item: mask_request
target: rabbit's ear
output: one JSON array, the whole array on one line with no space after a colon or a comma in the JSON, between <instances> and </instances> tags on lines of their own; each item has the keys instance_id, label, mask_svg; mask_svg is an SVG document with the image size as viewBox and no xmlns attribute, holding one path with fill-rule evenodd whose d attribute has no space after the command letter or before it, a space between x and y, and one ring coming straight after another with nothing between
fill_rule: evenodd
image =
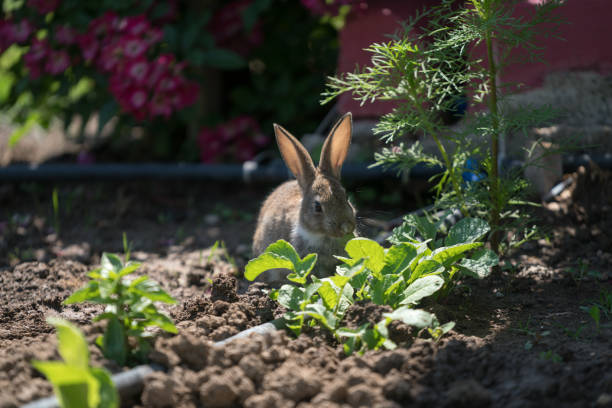
<instances>
[{"instance_id":1,"label":"rabbit's ear","mask_svg":"<svg viewBox=\"0 0 612 408\"><path fill-rule=\"evenodd\" d=\"M338 179L340 179L342 165L346 158L351 141L352 129L352 116L350 112L342 117L333 127L322 148L319 169L324 173L330 174Z\"/></svg>"},{"instance_id":2,"label":"rabbit's ear","mask_svg":"<svg viewBox=\"0 0 612 408\"><path fill-rule=\"evenodd\" d=\"M274 129L277 142L284 161L297 180L299 184L302 188L306 188L310 186L314 180L316 171L312 160L308 152L302 144L297 139L281 126L274 124Z\"/></svg>"}]
</instances>

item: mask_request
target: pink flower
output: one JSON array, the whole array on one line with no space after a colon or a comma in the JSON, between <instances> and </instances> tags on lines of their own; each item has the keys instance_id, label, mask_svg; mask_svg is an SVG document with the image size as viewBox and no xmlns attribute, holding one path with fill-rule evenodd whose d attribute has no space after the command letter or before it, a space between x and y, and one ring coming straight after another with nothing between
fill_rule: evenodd
<instances>
[{"instance_id":1,"label":"pink flower","mask_svg":"<svg viewBox=\"0 0 612 408\"><path fill-rule=\"evenodd\" d=\"M141 56L147 51L148 45L142 38L136 37L125 36L120 39L120 45L122 46L124 55L129 58L136 58Z\"/></svg>"},{"instance_id":2,"label":"pink flower","mask_svg":"<svg viewBox=\"0 0 612 408\"><path fill-rule=\"evenodd\" d=\"M108 11L106 13L99 17L91 21L88 28L88 32L92 33L92 34L97 36L106 35L117 30L120 24L120 20L116 13Z\"/></svg>"},{"instance_id":3,"label":"pink flower","mask_svg":"<svg viewBox=\"0 0 612 408\"><path fill-rule=\"evenodd\" d=\"M178 78L174 77L163 77L159 82L158 89L159 91L164 92L170 92L174 91L178 88L179 84Z\"/></svg>"},{"instance_id":4,"label":"pink flower","mask_svg":"<svg viewBox=\"0 0 612 408\"><path fill-rule=\"evenodd\" d=\"M127 102L129 107L134 110L138 110L144 107L148 99L148 95L145 89L136 88L130 90L127 95Z\"/></svg>"},{"instance_id":5,"label":"pink flower","mask_svg":"<svg viewBox=\"0 0 612 408\"><path fill-rule=\"evenodd\" d=\"M150 117L159 116L163 116L168 119L171 116L172 112L171 100L162 93L156 92L153 97L149 106Z\"/></svg>"},{"instance_id":6,"label":"pink flower","mask_svg":"<svg viewBox=\"0 0 612 408\"><path fill-rule=\"evenodd\" d=\"M200 148L200 157L202 162L207 163L211 163L217 161L220 157L223 152L223 146L218 139L217 134L217 130L215 129L204 128L200 132L198 136L198 144Z\"/></svg>"},{"instance_id":7,"label":"pink flower","mask_svg":"<svg viewBox=\"0 0 612 408\"><path fill-rule=\"evenodd\" d=\"M120 24L120 29L121 31L133 36L141 36L150 29L150 23L144 15L138 15L125 18Z\"/></svg>"},{"instance_id":8,"label":"pink flower","mask_svg":"<svg viewBox=\"0 0 612 408\"><path fill-rule=\"evenodd\" d=\"M146 108L148 97L148 93L146 89L134 87L128 87L119 94L114 94L124 112L129 113L138 120L145 120L147 113L145 108Z\"/></svg>"},{"instance_id":9,"label":"pink flower","mask_svg":"<svg viewBox=\"0 0 612 408\"><path fill-rule=\"evenodd\" d=\"M153 45L158 43L162 40L163 36L163 32L162 30L158 28L152 27L146 32L145 32L143 37L145 41L149 45Z\"/></svg>"},{"instance_id":10,"label":"pink flower","mask_svg":"<svg viewBox=\"0 0 612 408\"><path fill-rule=\"evenodd\" d=\"M251 49L260 44L263 40L263 35L260 22L256 23L249 33L245 32L243 28L243 24L242 15L244 11L250 4L252 0L236 0L227 3L218 11L213 16L210 23L209 28L217 44L230 49L242 55L247 55Z\"/></svg>"},{"instance_id":11,"label":"pink flower","mask_svg":"<svg viewBox=\"0 0 612 408\"><path fill-rule=\"evenodd\" d=\"M51 12L55 10L59 6L60 0L28 0L27 3L28 7L36 9L40 14L46 14Z\"/></svg>"},{"instance_id":12,"label":"pink flower","mask_svg":"<svg viewBox=\"0 0 612 408\"><path fill-rule=\"evenodd\" d=\"M85 33L77 37L77 42L79 45L83 58L87 61L92 61L97 55L100 48L100 44L96 36L91 33Z\"/></svg>"},{"instance_id":13,"label":"pink flower","mask_svg":"<svg viewBox=\"0 0 612 408\"><path fill-rule=\"evenodd\" d=\"M237 147L235 156L240 162L244 162L252 159L256 154L256 148L251 141L247 140L239 140Z\"/></svg>"},{"instance_id":14,"label":"pink flower","mask_svg":"<svg viewBox=\"0 0 612 408\"><path fill-rule=\"evenodd\" d=\"M44 61L47 57L51 50L46 40L42 40L34 39L33 42L28 51L24 56L24 62L29 72L29 76L33 79L39 78L42 73L42 68L44 65Z\"/></svg>"},{"instance_id":15,"label":"pink flower","mask_svg":"<svg viewBox=\"0 0 612 408\"><path fill-rule=\"evenodd\" d=\"M143 58L140 58L131 60L126 63L125 71L127 75L128 79L132 80L138 84L142 84L146 82L147 76L149 72L149 64L147 60Z\"/></svg>"},{"instance_id":16,"label":"pink flower","mask_svg":"<svg viewBox=\"0 0 612 408\"><path fill-rule=\"evenodd\" d=\"M116 99L118 100L122 99L125 92L130 86L130 82L125 80L125 75L117 71L109 80L109 89L113 95L115 95Z\"/></svg>"},{"instance_id":17,"label":"pink flower","mask_svg":"<svg viewBox=\"0 0 612 408\"><path fill-rule=\"evenodd\" d=\"M98 61L98 64L103 71L109 72L115 69L119 64L122 58L123 50L121 46L117 43L113 43L107 45L103 47L100 53L100 57Z\"/></svg>"},{"instance_id":18,"label":"pink flower","mask_svg":"<svg viewBox=\"0 0 612 408\"><path fill-rule=\"evenodd\" d=\"M56 75L62 73L69 67L71 62L68 53L64 50L60 50L58 51L52 51L45 65L45 71L53 75Z\"/></svg>"},{"instance_id":19,"label":"pink flower","mask_svg":"<svg viewBox=\"0 0 612 408\"><path fill-rule=\"evenodd\" d=\"M50 51L50 47L48 43L45 39L41 40L37 39L34 39L30 48L23 58L27 61L39 62L47 56Z\"/></svg>"},{"instance_id":20,"label":"pink flower","mask_svg":"<svg viewBox=\"0 0 612 408\"><path fill-rule=\"evenodd\" d=\"M151 87L155 87L164 77L169 75L169 71L171 66L174 62L174 55L170 54L161 54L152 62L151 67L151 72L149 76L149 83Z\"/></svg>"},{"instance_id":21,"label":"pink flower","mask_svg":"<svg viewBox=\"0 0 612 408\"><path fill-rule=\"evenodd\" d=\"M34 29L33 25L27 20L22 20L18 22L13 24L8 22L4 30L8 40L11 43L16 43L21 44L26 42L32 33Z\"/></svg>"},{"instance_id":22,"label":"pink flower","mask_svg":"<svg viewBox=\"0 0 612 408\"><path fill-rule=\"evenodd\" d=\"M174 93L174 106L179 110L191 105L196 102L199 95L199 84L193 82L185 81L183 85L179 91Z\"/></svg>"},{"instance_id":23,"label":"pink flower","mask_svg":"<svg viewBox=\"0 0 612 408\"><path fill-rule=\"evenodd\" d=\"M267 137L261 134L259 126L253 117L246 116L240 116L218 126L214 128L206 128L201 130L198 136L198 142L200 149L200 157L202 162L211 162L218 161L224 158L232 158L236 160L243 161L249 160L253 158L259 149L268 143Z\"/></svg>"},{"instance_id":24,"label":"pink flower","mask_svg":"<svg viewBox=\"0 0 612 408\"><path fill-rule=\"evenodd\" d=\"M55 39L59 44L68 45L72 44L76 42L76 31L70 27L66 25L62 25L57 28L55 32Z\"/></svg>"}]
</instances>

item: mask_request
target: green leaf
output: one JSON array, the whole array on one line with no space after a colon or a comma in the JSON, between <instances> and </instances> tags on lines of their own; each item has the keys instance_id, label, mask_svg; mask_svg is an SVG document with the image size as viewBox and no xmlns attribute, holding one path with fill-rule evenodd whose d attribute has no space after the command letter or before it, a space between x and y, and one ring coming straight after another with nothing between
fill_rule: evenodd
<instances>
[{"instance_id":1,"label":"green leaf","mask_svg":"<svg viewBox=\"0 0 612 408\"><path fill-rule=\"evenodd\" d=\"M246 61L238 54L232 51L225 49L216 48L211 50L203 51L203 65L228 70L240 69L246 66Z\"/></svg>"},{"instance_id":2,"label":"green leaf","mask_svg":"<svg viewBox=\"0 0 612 408\"><path fill-rule=\"evenodd\" d=\"M402 294L402 299L400 303L401 305L416 304L422 299L433 294L441 288L444 284L444 279L436 275L430 275L415 280L412 284L410 284Z\"/></svg>"},{"instance_id":3,"label":"green leaf","mask_svg":"<svg viewBox=\"0 0 612 408\"><path fill-rule=\"evenodd\" d=\"M344 277L352 278L362 273L365 267L366 259L361 259L357 260L354 264L348 264L338 265L336 268L336 275Z\"/></svg>"},{"instance_id":4,"label":"green leaf","mask_svg":"<svg viewBox=\"0 0 612 408\"><path fill-rule=\"evenodd\" d=\"M331 331L335 331L338 321L331 311L326 308L323 304L317 303L319 304L310 304L306 306L305 310L301 312L297 312L297 314L306 315L310 316L315 319L325 327Z\"/></svg>"},{"instance_id":5,"label":"green leaf","mask_svg":"<svg viewBox=\"0 0 612 408\"><path fill-rule=\"evenodd\" d=\"M93 367L90 370L90 374L99 382L99 391L100 401L98 405L99 407L110 408L119 408L119 395L110 375L107 370L101 368Z\"/></svg>"},{"instance_id":6,"label":"green leaf","mask_svg":"<svg viewBox=\"0 0 612 408\"><path fill-rule=\"evenodd\" d=\"M149 279L147 279L140 282L133 286L132 290L136 291L139 294L153 301L158 301L169 304L175 304L177 303L175 299L162 289L156 281Z\"/></svg>"},{"instance_id":7,"label":"green leaf","mask_svg":"<svg viewBox=\"0 0 612 408\"><path fill-rule=\"evenodd\" d=\"M130 282L128 288L132 288L141 283L149 279L148 276L144 275L143 275Z\"/></svg>"},{"instance_id":8,"label":"green leaf","mask_svg":"<svg viewBox=\"0 0 612 408\"><path fill-rule=\"evenodd\" d=\"M339 288L343 288L350 280L352 276L345 276L335 275L329 278L329 280L335 285Z\"/></svg>"},{"instance_id":9,"label":"green leaf","mask_svg":"<svg viewBox=\"0 0 612 408\"><path fill-rule=\"evenodd\" d=\"M258 257L248 262L245 268L244 276L246 280L252 281L256 279L260 274L268 270L279 268L294 271L294 263L286 258L273 253L264 252Z\"/></svg>"},{"instance_id":10,"label":"green leaf","mask_svg":"<svg viewBox=\"0 0 612 408\"><path fill-rule=\"evenodd\" d=\"M356 259L366 258L366 267L373 271L375 275L379 274L384 265L384 258L385 256L383 247L381 246L375 241L365 238L360 237L350 240L344 248L351 258Z\"/></svg>"},{"instance_id":11,"label":"green leaf","mask_svg":"<svg viewBox=\"0 0 612 408\"><path fill-rule=\"evenodd\" d=\"M83 302L100 296L99 286L97 282L91 282L84 287L76 291L66 299L62 303L66 305Z\"/></svg>"},{"instance_id":12,"label":"green leaf","mask_svg":"<svg viewBox=\"0 0 612 408\"><path fill-rule=\"evenodd\" d=\"M116 255L111 253L103 253L101 261L101 270L112 271L118 274L123 268L123 263L120 258Z\"/></svg>"},{"instance_id":13,"label":"green leaf","mask_svg":"<svg viewBox=\"0 0 612 408\"><path fill-rule=\"evenodd\" d=\"M111 295L115 294L118 282L114 280L111 279L113 278L107 278L99 281L99 286L100 296L103 298L108 299L112 296Z\"/></svg>"},{"instance_id":14,"label":"green leaf","mask_svg":"<svg viewBox=\"0 0 612 408\"><path fill-rule=\"evenodd\" d=\"M28 133L33 127L41 121L41 116L39 112L35 111L29 114L25 122L11 133L10 138L9 136L8 144L10 148L14 147L21 139L24 135Z\"/></svg>"},{"instance_id":15,"label":"green leaf","mask_svg":"<svg viewBox=\"0 0 612 408\"><path fill-rule=\"evenodd\" d=\"M63 319L54 317L49 317L46 319L48 324L52 325L56 328L58 341L58 350L64 361L68 364L78 367L87 368L89 364L89 352L86 340L78 328L71 323Z\"/></svg>"},{"instance_id":16,"label":"green leaf","mask_svg":"<svg viewBox=\"0 0 612 408\"><path fill-rule=\"evenodd\" d=\"M147 326L152 326L152 325L156 326L165 331L169 333L175 334L179 333L174 323L169 317L162 313L157 312L157 313L147 316Z\"/></svg>"},{"instance_id":17,"label":"green leaf","mask_svg":"<svg viewBox=\"0 0 612 408\"><path fill-rule=\"evenodd\" d=\"M485 220L477 218L464 218L457 222L450 230L445 240L445 246L451 246L462 243L469 243L474 242L482 238L485 234L489 232L490 228L488 224Z\"/></svg>"},{"instance_id":18,"label":"green leaf","mask_svg":"<svg viewBox=\"0 0 612 408\"><path fill-rule=\"evenodd\" d=\"M432 222L429 218L425 216L421 217L411 214L404 218L405 223L416 228L417 230L425 240L434 240L438 230L443 221L442 219L437 222Z\"/></svg>"},{"instance_id":19,"label":"green leaf","mask_svg":"<svg viewBox=\"0 0 612 408\"><path fill-rule=\"evenodd\" d=\"M0 103L2 104L6 103L11 93L13 86L16 81L16 76L13 72L9 71L0 70Z\"/></svg>"},{"instance_id":20,"label":"green leaf","mask_svg":"<svg viewBox=\"0 0 612 408\"><path fill-rule=\"evenodd\" d=\"M322 284L323 283L319 281L311 284L305 287L304 294L304 300L310 299L318 290Z\"/></svg>"},{"instance_id":21,"label":"green leaf","mask_svg":"<svg viewBox=\"0 0 612 408\"><path fill-rule=\"evenodd\" d=\"M287 277L288 280L304 285L306 283L307 277L313 269L316 263L317 259L317 254L308 254L303 260L299 261L295 266L295 273L290 273Z\"/></svg>"},{"instance_id":22,"label":"green leaf","mask_svg":"<svg viewBox=\"0 0 612 408\"><path fill-rule=\"evenodd\" d=\"M389 300L385 294L388 289L394 284L397 278L392 275L383 275L381 279L373 279L370 285L370 294L372 301L376 304L381 305L390 304Z\"/></svg>"},{"instance_id":23,"label":"green leaf","mask_svg":"<svg viewBox=\"0 0 612 408\"><path fill-rule=\"evenodd\" d=\"M115 361L121 366L125 365L127 358L127 348L125 330L122 323L116 318L109 319L103 339L103 351L105 357Z\"/></svg>"},{"instance_id":24,"label":"green leaf","mask_svg":"<svg viewBox=\"0 0 612 408\"><path fill-rule=\"evenodd\" d=\"M296 311L301 311L301 303L304 299L304 289L291 285L286 284L282 285L278 292L278 303L288 309Z\"/></svg>"},{"instance_id":25,"label":"green leaf","mask_svg":"<svg viewBox=\"0 0 612 408\"><path fill-rule=\"evenodd\" d=\"M127 275L132 273L142 265L140 263L132 262L128 262L119 272L119 277L123 277Z\"/></svg>"},{"instance_id":26,"label":"green leaf","mask_svg":"<svg viewBox=\"0 0 612 408\"><path fill-rule=\"evenodd\" d=\"M410 264L417 254L416 248L411 243L403 243L401 244L392 246L385 255L384 260L384 266L381 272L383 275L390 274L394 274L398 275L403 273L407 269L409 268Z\"/></svg>"},{"instance_id":27,"label":"green leaf","mask_svg":"<svg viewBox=\"0 0 612 408\"><path fill-rule=\"evenodd\" d=\"M97 407L100 399L98 391L99 387L96 382L90 384L89 377L90 379L89 369L70 365L59 361L32 361L32 365L46 377L52 384L56 395L60 403L63 408L70 408Z\"/></svg>"},{"instance_id":28,"label":"green leaf","mask_svg":"<svg viewBox=\"0 0 612 408\"><path fill-rule=\"evenodd\" d=\"M484 248L475 252L471 258L462 260L459 264L462 272L467 275L480 279L484 278L490 275L492 266L493 267L499 263L499 258L491 249Z\"/></svg>"},{"instance_id":29,"label":"green leaf","mask_svg":"<svg viewBox=\"0 0 612 408\"><path fill-rule=\"evenodd\" d=\"M365 323L360 326L360 327L356 329L352 329L347 327L339 328L336 332L337 335L343 337L351 338L352 337L360 337L364 335L370 323Z\"/></svg>"},{"instance_id":30,"label":"green leaf","mask_svg":"<svg viewBox=\"0 0 612 408\"><path fill-rule=\"evenodd\" d=\"M397 227L393 229L391 235L386 240L393 245L398 245L406 242L410 242L414 239L414 235L415 227L405 222Z\"/></svg>"},{"instance_id":31,"label":"green leaf","mask_svg":"<svg viewBox=\"0 0 612 408\"><path fill-rule=\"evenodd\" d=\"M423 259L418 264L410 276L410 280L406 283L410 284L416 280L420 278L425 275L438 274L444 272L444 266L438 262L434 260L430 259Z\"/></svg>"},{"instance_id":32,"label":"green leaf","mask_svg":"<svg viewBox=\"0 0 612 408\"><path fill-rule=\"evenodd\" d=\"M299 255L293 246L288 242L282 239L281 239L269 245L264 252L267 253L272 253L287 259L291 261L295 265L299 264L301 260Z\"/></svg>"},{"instance_id":33,"label":"green leaf","mask_svg":"<svg viewBox=\"0 0 612 408\"><path fill-rule=\"evenodd\" d=\"M401 321L406 324L420 329L426 327L430 326L434 323L435 315L420 309L412 309L406 306L403 306L390 313L383 314L384 317L391 320L397 320Z\"/></svg>"},{"instance_id":34,"label":"green leaf","mask_svg":"<svg viewBox=\"0 0 612 408\"><path fill-rule=\"evenodd\" d=\"M461 255L466 252L472 249L482 246L482 242L476 242L472 243L457 244L452 246L448 246L436 249L430 254L429 258L442 264L448 268L452 263L456 262Z\"/></svg>"},{"instance_id":35,"label":"green leaf","mask_svg":"<svg viewBox=\"0 0 612 408\"><path fill-rule=\"evenodd\" d=\"M326 307L331 310L335 309L338 303L340 295L331 285L330 281L326 280L322 282L322 284L318 291Z\"/></svg>"}]
</instances>

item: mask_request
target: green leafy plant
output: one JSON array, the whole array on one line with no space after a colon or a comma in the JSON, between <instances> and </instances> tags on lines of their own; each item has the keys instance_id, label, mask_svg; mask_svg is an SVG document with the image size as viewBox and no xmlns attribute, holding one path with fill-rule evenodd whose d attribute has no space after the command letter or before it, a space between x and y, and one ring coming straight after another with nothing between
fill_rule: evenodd
<instances>
[{"instance_id":1,"label":"green leafy plant","mask_svg":"<svg viewBox=\"0 0 612 408\"><path fill-rule=\"evenodd\" d=\"M605 288L602 288L599 293L599 299L596 301L592 301L589 306L581 306L580 309L588 313L595 323L598 333L601 327L601 322L604 318L607 319L612 315L612 292L611 292Z\"/></svg>"},{"instance_id":2,"label":"green leafy plant","mask_svg":"<svg viewBox=\"0 0 612 408\"><path fill-rule=\"evenodd\" d=\"M587 309L588 314L589 314L595 323L597 331L601 330L600 329L601 311L598 305L593 305Z\"/></svg>"},{"instance_id":3,"label":"green leafy plant","mask_svg":"<svg viewBox=\"0 0 612 408\"><path fill-rule=\"evenodd\" d=\"M119 396L108 371L103 368L94 367L90 366L90 358L87 343L84 337L77 327L64 319L48 317L46 321L57 329L58 349L63 361L33 361L32 365L46 377L52 383L54 391L62 408L113 408L119 406Z\"/></svg>"},{"instance_id":4,"label":"green leafy plant","mask_svg":"<svg viewBox=\"0 0 612 408\"><path fill-rule=\"evenodd\" d=\"M425 311L412 308L428 296L448 293L458 273L479 278L487 277L492 266L497 265L497 257L489 250L479 249L484 244L476 241L489 231L484 221L467 217L450 229L445 239L436 241L436 229L425 218L413 217L419 228L411 231L404 225L394 232L391 247L386 249L376 242L366 238L354 238L348 241L345 248L348 257L336 257L344 263L336 267L335 275L320 279L311 275L317 259L316 254L309 254L302 259L288 242L280 240L270 245L263 254L249 262L245 269L245 278L252 281L267 270L280 268L290 270L286 280L294 284L286 284L271 292L271 297L287 309L284 317L290 330L299 335L307 317L332 332L338 340L344 340L345 351L349 353L382 347L391 348L395 346L388 337L387 326L392 320L399 320L419 330L427 328L429 334L436 339L452 328L452 324L440 325L434 315ZM391 307L395 310L372 328L367 324L355 329L341 327L341 323L349 307L357 301L363 300ZM419 240L414 236L413 231L418 231L427 239Z\"/></svg>"},{"instance_id":5,"label":"green leafy plant","mask_svg":"<svg viewBox=\"0 0 612 408\"><path fill-rule=\"evenodd\" d=\"M556 22L552 12L562 3L555 0L544 2L536 7L532 16L525 18L513 14L513 6L518 1L496 0L470 0L460 7L452 0L443 0L440 4L418 14L405 23L402 29L385 42L372 44L365 50L372 54L370 65L351 73L329 78L327 91L323 95L325 104L344 92L351 92L354 98L362 103L383 100L395 101L396 105L392 112L382 117L373 132L390 146L375 154L376 165L408 172L419 163L442 168L435 187L437 208L459 208L464 216L475 214L487 220L491 228L487 238L494 253L500 254L503 232L512 229L518 235L526 236L532 229L526 227L526 217L518 209L525 204L522 194L527 185L520 177L520 170L501 176L498 171L500 135L526 133L531 127L551 120L557 114L552 108L527 106L511 110L505 108L505 100L515 88L497 81L499 72L515 62L539 60L541 49L534 44L538 34L537 27L543 23ZM427 153L419 142L406 146L401 139L408 135L422 135L432 139L439 155ZM461 126L451 127L443 118L460 116L464 117ZM466 112L459 106L465 103L487 107ZM484 48L484 58L473 57L473 51ZM517 48L525 53L517 61ZM512 238L518 243L523 238Z\"/></svg>"},{"instance_id":6,"label":"green leafy plant","mask_svg":"<svg viewBox=\"0 0 612 408\"><path fill-rule=\"evenodd\" d=\"M133 245L133 241L128 241L127 234L123 231L122 238L122 242L124 254L124 258L126 263L129 262Z\"/></svg>"},{"instance_id":7,"label":"green leafy plant","mask_svg":"<svg viewBox=\"0 0 612 408\"><path fill-rule=\"evenodd\" d=\"M58 192L57 188L54 188L52 192L52 198L53 218L53 222L55 231L58 235L60 232L60 214L59 199Z\"/></svg>"},{"instance_id":8,"label":"green leafy plant","mask_svg":"<svg viewBox=\"0 0 612 408\"><path fill-rule=\"evenodd\" d=\"M540 353L539 356L541 359L550 361L556 363L561 363L563 362L563 358L557 353L552 350L548 350Z\"/></svg>"},{"instance_id":9,"label":"green leafy plant","mask_svg":"<svg viewBox=\"0 0 612 408\"><path fill-rule=\"evenodd\" d=\"M146 330L147 327L157 327L169 333L177 333L177 329L171 319L166 315L158 311L155 302L170 304L177 302L156 283L145 275L132 280L126 277L138 268L141 264L132 262L123 263L119 257L113 254L103 253L100 268L93 270L87 274L91 279L85 287L78 290L65 300L63 304L70 304L82 302L88 302L106 305L105 312L95 317L94 321L107 320L106 332L96 339L96 344L102 349L104 356L115 361L121 365L135 361L140 361L144 360L150 348L149 339L154 335Z\"/></svg>"}]
</instances>

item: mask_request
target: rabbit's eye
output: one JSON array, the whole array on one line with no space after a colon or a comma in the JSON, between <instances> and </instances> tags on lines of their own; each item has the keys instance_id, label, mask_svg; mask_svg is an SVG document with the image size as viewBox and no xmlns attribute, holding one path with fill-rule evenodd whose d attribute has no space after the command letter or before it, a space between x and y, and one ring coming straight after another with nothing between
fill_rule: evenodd
<instances>
[{"instance_id":1,"label":"rabbit's eye","mask_svg":"<svg viewBox=\"0 0 612 408\"><path fill-rule=\"evenodd\" d=\"M320 201L316 200L314 202L314 208L315 212L320 213L322 212L322 207Z\"/></svg>"}]
</instances>

